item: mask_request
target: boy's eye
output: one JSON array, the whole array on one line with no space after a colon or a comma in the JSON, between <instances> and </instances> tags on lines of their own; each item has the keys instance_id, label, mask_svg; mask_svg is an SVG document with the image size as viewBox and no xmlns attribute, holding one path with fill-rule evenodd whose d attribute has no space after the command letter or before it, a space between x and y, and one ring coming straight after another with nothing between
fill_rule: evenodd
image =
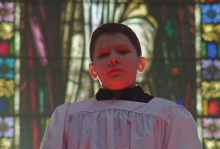
<instances>
[{"instance_id":1,"label":"boy's eye","mask_svg":"<svg viewBox=\"0 0 220 149\"><path fill-rule=\"evenodd\" d=\"M99 56L100 58L105 57L109 54L102 53L104 54L100 54Z\"/></svg>"},{"instance_id":2,"label":"boy's eye","mask_svg":"<svg viewBox=\"0 0 220 149\"><path fill-rule=\"evenodd\" d=\"M126 50L122 51L119 51L119 53L124 54L130 52L128 51L124 51Z\"/></svg>"},{"instance_id":3,"label":"boy's eye","mask_svg":"<svg viewBox=\"0 0 220 149\"><path fill-rule=\"evenodd\" d=\"M97 57L101 58L105 57L109 55L109 53L102 53ZM124 50L120 50L122 51L118 51L118 53L123 54L125 54L129 52L130 51Z\"/></svg>"}]
</instances>

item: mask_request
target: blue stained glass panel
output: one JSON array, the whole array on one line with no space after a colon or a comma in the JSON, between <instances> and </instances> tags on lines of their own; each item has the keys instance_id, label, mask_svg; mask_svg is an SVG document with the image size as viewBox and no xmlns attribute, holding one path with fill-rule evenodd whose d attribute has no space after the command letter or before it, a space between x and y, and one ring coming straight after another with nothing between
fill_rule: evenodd
<instances>
[{"instance_id":1,"label":"blue stained glass panel","mask_svg":"<svg viewBox=\"0 0 220 149\"><path fill-rule=\"evenodd\" d=\"M220 23L220 3L216 4L212 4L214 5L206 4L202 4L200 5L201 9L202 17L201 15L202 21L201 19L202 24L205 24L212 23L212 22L216 24L219 23Z\"/></svg>"},{"instance_id":2,"label":"blue stained glass panel","mask_svg":"<svg viewBox=\"0 0 220 149\"><path fill-rule=\"evenodd\" d=\"M207 43L207 57L210 58L217 58L218 54L218 48L217 44L213 43Z\"/></svg>"},{"instance_id":3,"label":"blue stained glass panel","mask_svg":"<svg viewBox=\"0 0 220 149\"><path fill-rule=\"evenodd\" d=\"M182 99L178 99L177 102L178 104L183 106L183 100Z\"/></svg>"},{"instance_id":4,"label":"blue stained glass panel","mask_svg":"<svg viewBox=\"0 0 220 149\"><path fill-rule=\"evenodd\" d=\"M6 100L4 99L0 99L0 113L4 113L8 112L8 105Z\"/></svg>"},{"instance_id":5,"label":"blue stained glass panel","mask_svg":"<svg viewBox=\"0 0 220 149\"><path fill-rule=\"evenodd\" d=\"M5 60L2 58L0 58L0 78L13 79L14 77L14 69L15 63L14 65L15 59L13 58L6 58Z\"/></svg>"}]
</instances>

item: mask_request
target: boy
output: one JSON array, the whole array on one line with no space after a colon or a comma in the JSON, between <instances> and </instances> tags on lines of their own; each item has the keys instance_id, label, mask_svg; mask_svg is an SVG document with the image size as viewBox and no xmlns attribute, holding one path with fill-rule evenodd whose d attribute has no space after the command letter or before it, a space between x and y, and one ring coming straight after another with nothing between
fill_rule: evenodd
<instances>
[{"instance_id":1,"label":"boy","mask_svg":"<svg viewBox=\"0 0 220 149\"><path fill-rule=\"evenodd\" d=\"M56 109L51 117L40 148L43 149L88 149L118 149L120 148L133 149L203 149L198 138L196 124L189 112L183 107L171 101L151 96L144 92L140 86L136 86L136 77L137 71L143 72L146 64L145 58L141 56L141 48L138 39L133 31L125 25L113 23L107 23L99 27L93 32L90 43L90 58L92 63L88 67L93 80L98 78L102 86L94 97L90 99L73 103L67 103L60 106Z\"/></svg>"},{"instance_id":2,"label":"boy","mask_svg":"<svg viewBox=\"0 0 220 149\"><path fill-rule=\"evenodd\" d=\"M120 99L120 90L127 88L131 88L136 85L136 81L137 69L139 72L143 72L146 64L146 61L144 57L141 57L141 48L138 40L132 32L126 32L122 30L121 33L114 27L117 25L109 23L110 24L103 25L102 28L97 29L93 34L91 39L90 52L90 58L92 62L89 66L90 73L93 79L99 78L101 84L104 89L108 89L114 91L114 97ZM115 33L113 30L109 30L113 28L115 29ZM120 26L117 27L120 28Z\"/></svg>"}]
</instances>

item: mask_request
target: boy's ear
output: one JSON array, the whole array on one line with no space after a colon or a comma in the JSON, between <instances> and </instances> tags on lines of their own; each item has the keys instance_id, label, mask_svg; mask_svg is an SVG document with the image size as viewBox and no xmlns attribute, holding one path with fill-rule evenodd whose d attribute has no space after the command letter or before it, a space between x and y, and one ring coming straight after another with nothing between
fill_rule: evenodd
<instances>
[{"instance_id":1,"label":"boy's ear","mask_svg":"<svg viewBox=\"0 0 220 149\"><path fill-rule=\"evenodd\" d=\"M139 72L143 72L145 70L146 62L145 58L143 57L139 57L139 63L138 70Z\"/></svg>"},{"instance_id":2,"label":"boy's ear","mask_svg":"<svg viewBox=\"0 0 220 149\"><path fill-rule=\"evenodd\" d=\"M92 78L95 80L97 79L97 73L95 71L94 66L91 62L89 65L89 70Z\"/></svg>"}]
</instances>

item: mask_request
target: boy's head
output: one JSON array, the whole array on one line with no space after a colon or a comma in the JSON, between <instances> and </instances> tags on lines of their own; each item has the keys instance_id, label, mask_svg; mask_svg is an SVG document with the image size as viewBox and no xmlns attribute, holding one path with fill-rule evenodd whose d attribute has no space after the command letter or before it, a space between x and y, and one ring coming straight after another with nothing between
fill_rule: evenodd
<instances>
[{"instance_id":1,"label":"boy's head","mask_svg":"<svg viewBox=\"0 0 220 149\"><path fill-rule=\"evenodd\" d=\"M136 79L137 71L142 72L144 71L146 63L145 57L141 57L141 49L139 41L135 33L128 27L122 24L112 23L107 23L97 28L93 33L91 37L90 44L90 58L92 63L90 63L89 68L90 73L93 79L99 78L103 88L106 88L112 90L120 90L125 88L134 87L136 84Z\"/></svg>"},{"instance_id":2,"label":"boy's head","mask_svg":"<svg viewBox=\"0 0 220 149\"><path fill-rule=\"evenodd\" d=\"M136 51L138 57L141 56L141 47L138 39L135 33L127 26L122 24L116 23L106 23L97 28L92 34L90 42L90 59L92 63L93 61L93 55L96 42L100 35L101 36L103 34L111 34L120 33L128 37L130 41L133 45L135 47Z\"/></svg>"}]
</instances>

